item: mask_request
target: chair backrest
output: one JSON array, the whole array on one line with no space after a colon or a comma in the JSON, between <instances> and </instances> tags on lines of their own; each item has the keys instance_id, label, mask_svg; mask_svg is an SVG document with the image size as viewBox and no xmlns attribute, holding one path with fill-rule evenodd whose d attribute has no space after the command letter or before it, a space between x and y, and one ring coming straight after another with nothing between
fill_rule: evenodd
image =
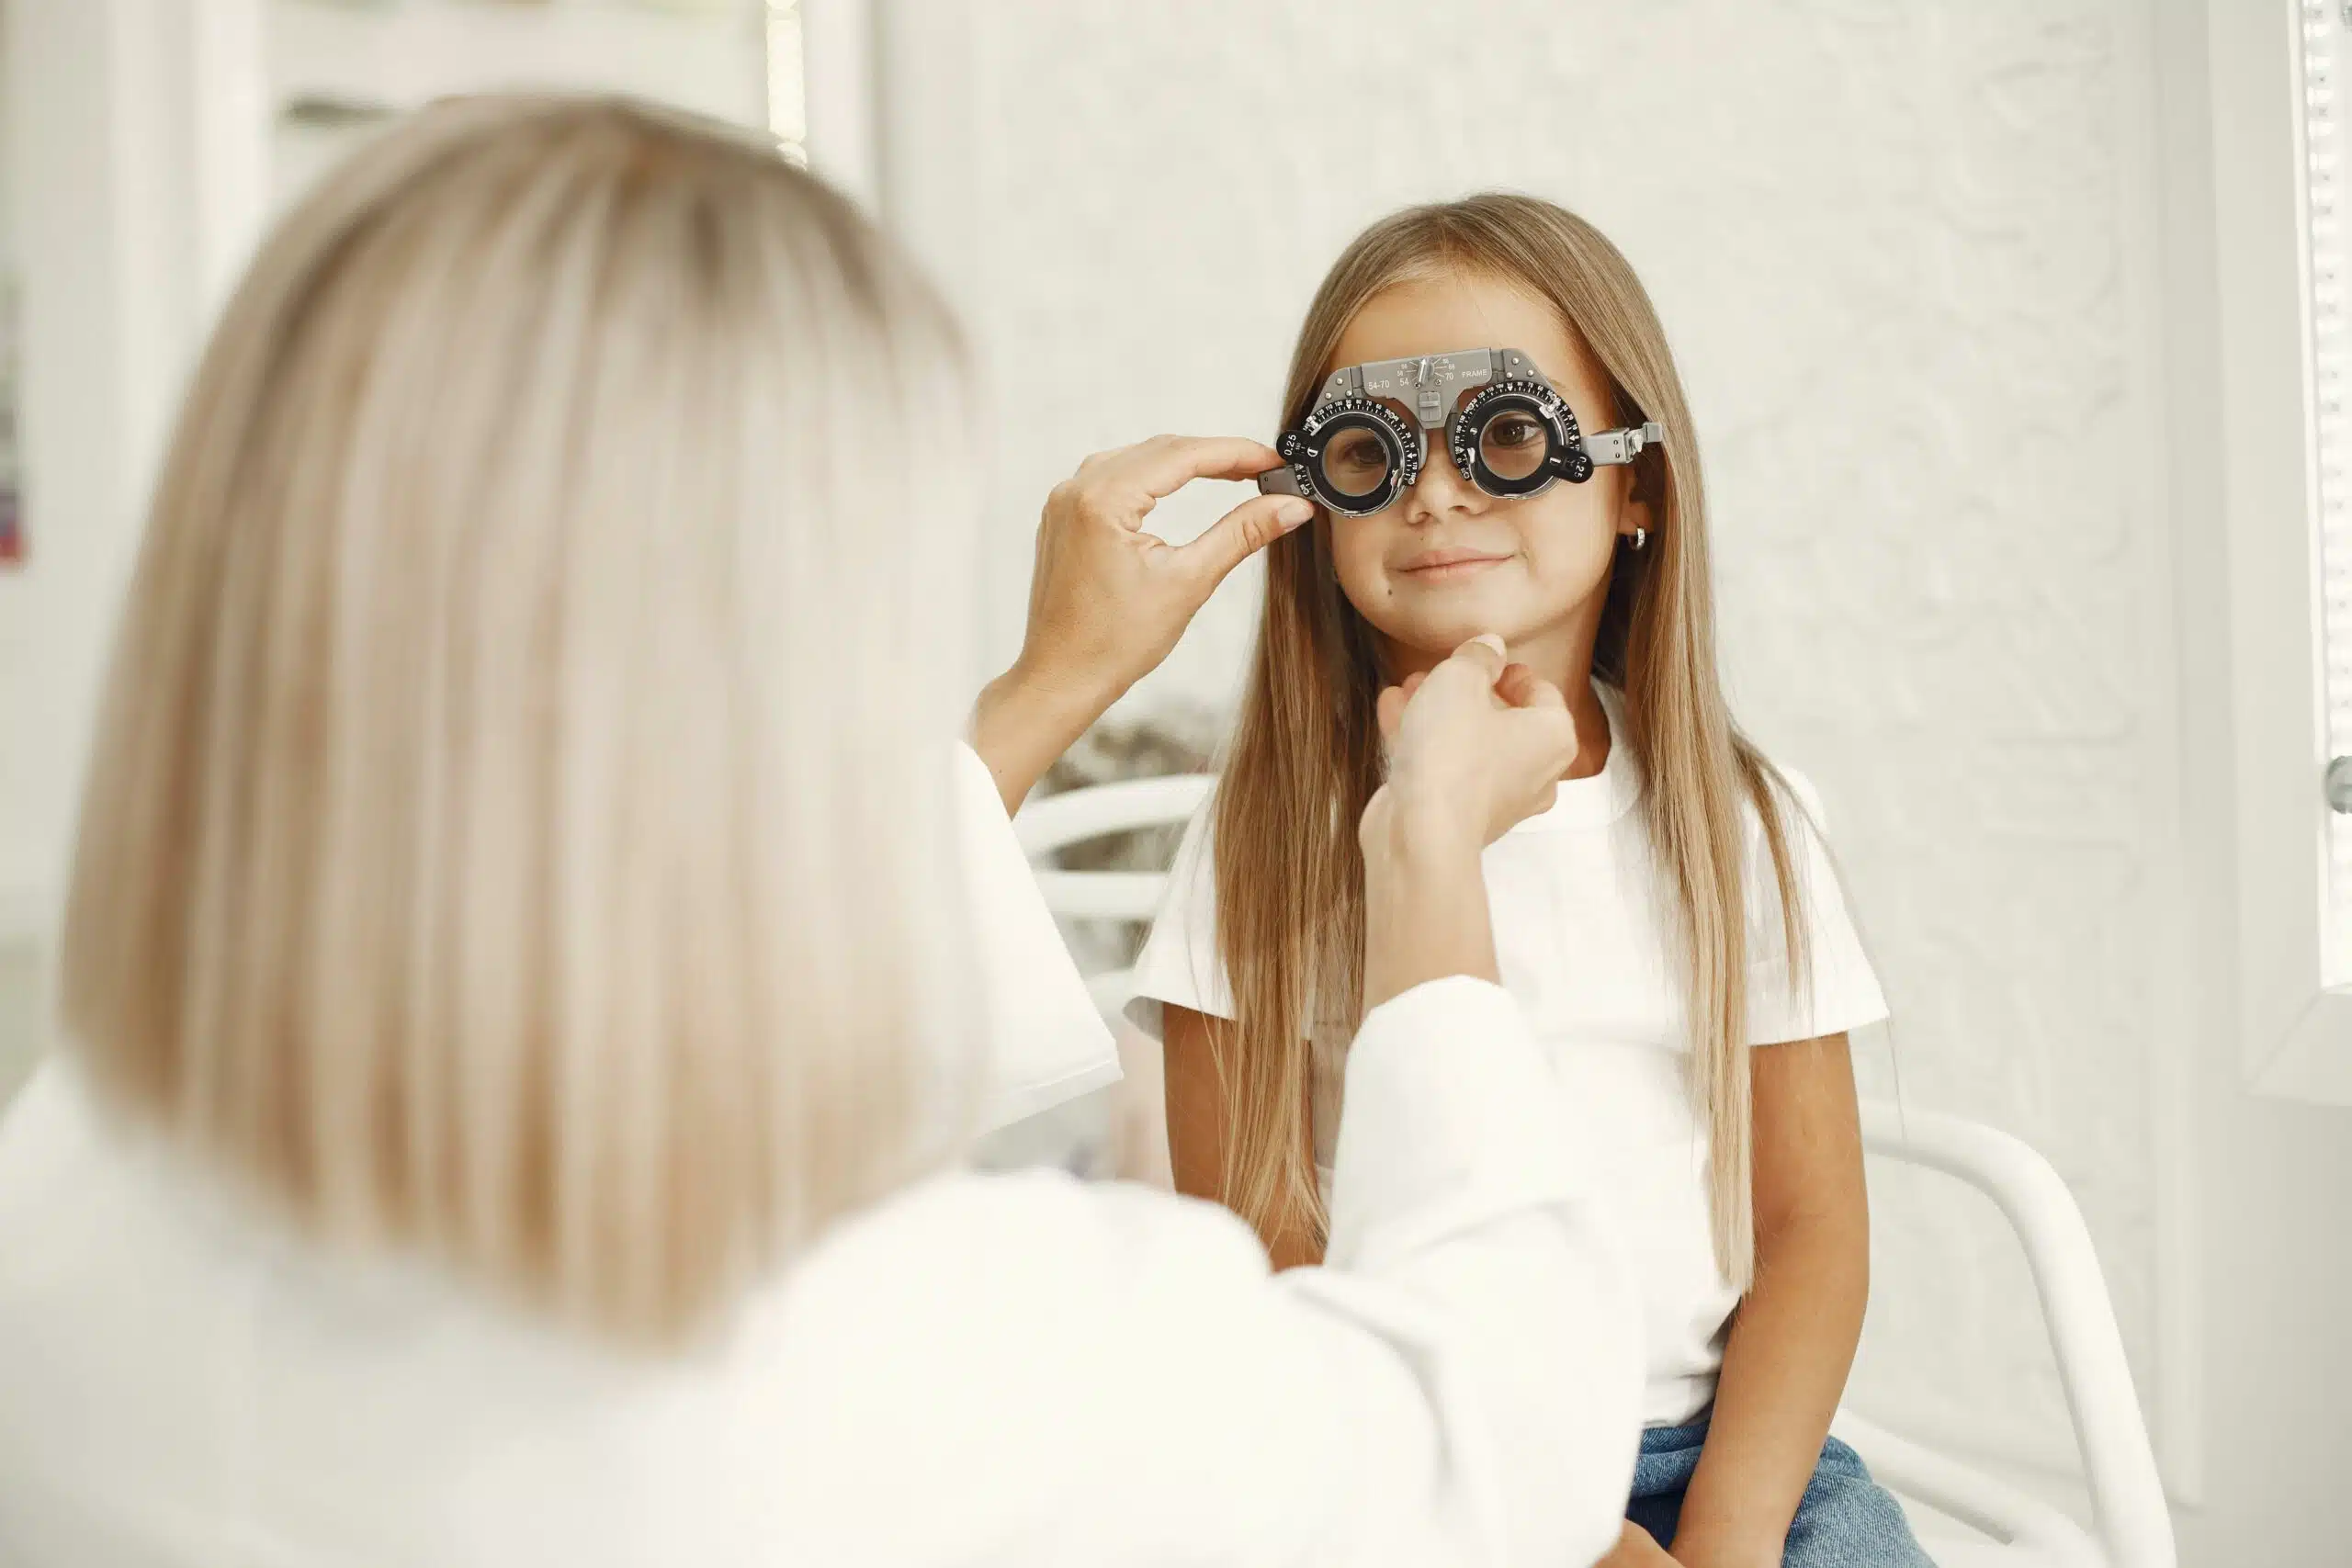
<instances>
[{"instance_id":1,"label":"chair backrest","mask_svg":"<svg viewBox=\"0 0 2352 1568\"><path fill-rule=\"evenodd\" d=\"M1016 837L1034 863L1064 848L1111 834L1183 824L1195 814L1215 787L1214 774L1153 776L1084 787L1031 801L1013 819ZM1167 871L1071 871L1041 864L1035 875L1047 908L1059 919L1139 924L1153 918L1167 883ZM1089 990L1106 1017L1114 1017L1127 998L1133 970L1122 968L1088 976Z\"/></svg>"},{"instance_id":2,"label":"chair backrest","mask_svg":"<svg viewBox=\"0 0 2352 1568\"><path fill-rule=\"evenodd\" d=\"M1070 845L1115 833L1182 824L1191 818L1215 788L1215 775L1189 774L1127 780L1069 791L1025 804L1013 821L1016 837L1034 863ZM1158 908L1167 879L1166 871L1069 871L1041 865L1037 879L1048 908L1062 918L1137 922L1149 919Z\"/></svg>"},{"instance_id":3,"label":"chair backrest","mask_svg":"<svg viewBox=\"0 0 2352 1568\"><path fill-rule=\"evenodd\" d=\"M1995 1201L2020 1240L2042 1308L2091 1495L2101 1558L2111 1568L2175 1568L2176 1546L2162 1482L2096 1250L2079 1209L2064 1181L2038 1152L2009 1134L1949 1115L1867 1102L1861 1111L1864 1145L1871 1155L1939 1171L1974 1187ZM1967 1518L1965 1506L1945 1509ZM1970 1487L1954 1495L1964 1504Z\"/></svg>"}]
</instances>

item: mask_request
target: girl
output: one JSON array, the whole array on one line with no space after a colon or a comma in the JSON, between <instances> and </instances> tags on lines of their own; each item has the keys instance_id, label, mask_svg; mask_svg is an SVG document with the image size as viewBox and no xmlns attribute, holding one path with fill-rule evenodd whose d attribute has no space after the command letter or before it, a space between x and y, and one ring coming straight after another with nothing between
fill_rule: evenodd
<instances>
[{"instance_id":1,"label":"girl","mask_svg":"<svg viewBox=\"0 0 2352 1568\"><path fill-rule=\"evenodd\" d=\"M1185 836L1169 896L1137 967L1136 1022L1164 1038L1170 1155L1179 1189L1222 1201L1252 1223L1281 1266L1320 1256L1343 1061L1360 996L1362 870L1352 826L1383 775L1375 704L1383 685L1408 682L1471 635L1500 633L1513 660L1568 693L1580 748L1550 807L1491 846L1485 859L1501 976L1548 1047L1565 1093L1590 1111L1593 1168L1642 1280L1648 1336L1645 1429L1625 1533L1611 1561L1716 1564L1924 1563L1894 1502L1826 1432L1855 1350L1867 1292L1867 1211L1847 1032L1886 1013L1803 791L1738 733L1717 683L1702 488L1690 416L1654 307L1621 253L1587 222L1532 197L1490 195L1395 214L1350 245L1315 297L1290 364L1283 428L1298 429L1334 372L1385 360L1515 349L1559 392L1583 432L1656 425L1663 438L1576 481L1503 497L1465 480L1436 432L1420 471L1380 511L1318 517L1271 548L1261 635L1220 791ZM1497 418L1486 438L1509 447L1543 435ZM1322 462L1380 463L1335 436ZM1433 412L1380 398L1413 429Z\"/></svg>"}]
</instances>

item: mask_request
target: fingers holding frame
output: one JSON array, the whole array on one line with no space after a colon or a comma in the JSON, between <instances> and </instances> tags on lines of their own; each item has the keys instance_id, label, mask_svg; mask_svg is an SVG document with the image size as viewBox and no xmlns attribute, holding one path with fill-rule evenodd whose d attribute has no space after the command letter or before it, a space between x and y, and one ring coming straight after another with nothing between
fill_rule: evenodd
<instances>
[{"instance_id":1,"label":"fingers holding frame","mask_svg":"<svg viewBox=\"0 0 2352 1568\"><path fill-rule=\"evenodd\" d=\"M1077 476L1081 483L1100 482L1135 487L1153 500L1163 499L1196 479L1249 480L1283 462L1270 446L1248 438L1163 435L1093 456L1081 464Z\"/></svg>"}]
</instances>

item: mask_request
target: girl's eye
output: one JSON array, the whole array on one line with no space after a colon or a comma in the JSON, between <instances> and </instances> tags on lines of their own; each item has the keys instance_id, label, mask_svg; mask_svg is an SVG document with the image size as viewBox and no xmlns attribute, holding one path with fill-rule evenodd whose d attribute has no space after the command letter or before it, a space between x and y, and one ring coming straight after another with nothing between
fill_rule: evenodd
<instances>
[{"instance_id":1,"label":"girl's eye","mask_svg":"<svg viewBox=\"0 0 2352 1568\"><path fill-rule=\"evenodd\" d=\"M1513 482L1533 479L1549 451L1548 433L1544 423L1529 414L1505 410L1487 421L1479 434L1480 457L1490 472L1500 479Z\"/></svg>"},{"instance_id":2,"label":"girl's eye","mask_svg":"<svg viewBox=\"0 0 2352 1568\"><path fill-rule=\"evenodd\" d=\"M1337 437L1326 450L1323 463L1327 474L1351 494L1368 493L1385 476L1389 464L1385 445L1367 432L1347 432Z\"/></svg>"}]
</instances>

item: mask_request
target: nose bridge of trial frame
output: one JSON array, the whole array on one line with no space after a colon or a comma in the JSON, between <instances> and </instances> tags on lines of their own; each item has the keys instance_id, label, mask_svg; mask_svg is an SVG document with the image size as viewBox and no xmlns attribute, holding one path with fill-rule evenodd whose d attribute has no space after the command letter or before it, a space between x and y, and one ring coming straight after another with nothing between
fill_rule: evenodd
<instances>
[{"instance_id":1,"label":"nose bridge of trial frame","mask_svg":"<svg viewBox=\"0 0 2352 1568\"><path fill-rule=\"evenodd\" d=\"M1497 379L1535 378L1540 373L1530 360L1514 349L1483 349L1413 356L1345 367L1334 373L1325 385L1319 401L1327 403L1354 395L1402 403L1412 410L1425 430L1443 427L1464 393Z\"/></svg>"}]
</instances>

